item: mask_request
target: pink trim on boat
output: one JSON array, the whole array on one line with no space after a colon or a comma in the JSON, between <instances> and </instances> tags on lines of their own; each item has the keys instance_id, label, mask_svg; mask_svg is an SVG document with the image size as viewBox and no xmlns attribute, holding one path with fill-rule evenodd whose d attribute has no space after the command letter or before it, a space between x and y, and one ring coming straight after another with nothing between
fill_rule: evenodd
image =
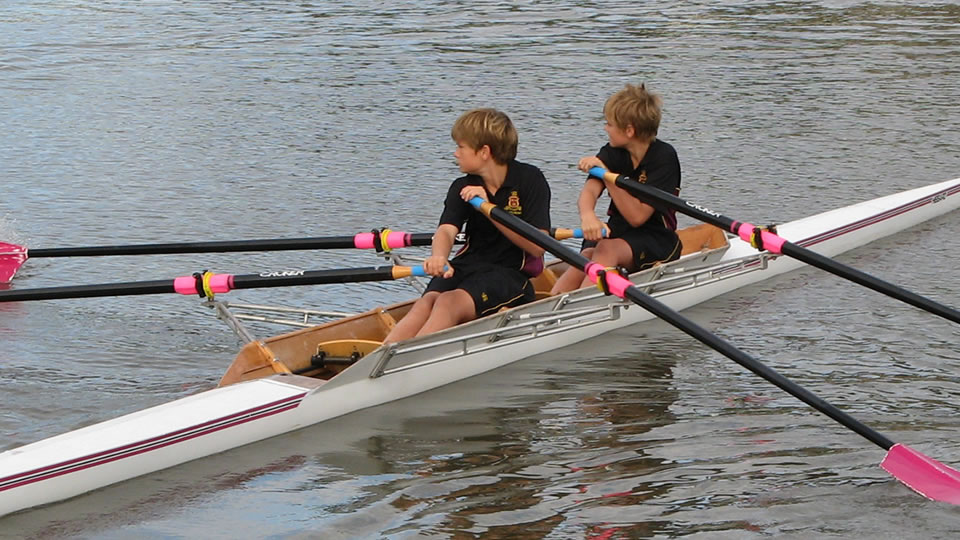
<instances>
[{"instance_id":1,"label":"pink trim on boat","mask_svg":"<svg viewBox=\"0 0 960 540\"><path fill-rule=\"evenodd\" d=\"M881 467L913 490L930 499L955 504L960 504L960 472L902 444L892 446L881 463Z\"/></svg>"},{"instance_id":2,"label":"pink trim on boat","mask_svg":"<svg viewBox=\"0 0 960 540\"><path fill-rule=\"evenodd\" d=\"M85 456L27 471L0 479L0 492L18 487L72 473L142 454L212 433L284 412L298 407L306 393L300 394L279 400L166 434Z\"/></svg>"}]
</instances>

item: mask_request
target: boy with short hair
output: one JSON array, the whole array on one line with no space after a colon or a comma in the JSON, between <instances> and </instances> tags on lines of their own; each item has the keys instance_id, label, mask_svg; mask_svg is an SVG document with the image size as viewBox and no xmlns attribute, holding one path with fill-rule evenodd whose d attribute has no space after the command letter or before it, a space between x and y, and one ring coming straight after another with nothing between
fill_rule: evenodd
<instances>
[{"instance_id":1,"label":"boy with short hair","mask_svg":"<svg viewBox=\"0 0 960 540\"><path fill-rule=\"evenodd\" d=\"M641 201L623 189L594 177L588 177L577 200L584 240L582 254L605 267L623 267L632 272L648 268L657 263L675 260L681 255L681 244L676 232L677 223L674 210L659 207ZM605 127L609 141L596 155L579 159L578 168L586 173L595 165L625 176L678 196L680 188L680 165L675 149L669 144L656 138L661 118L662 100L658 95L648 92L643 84L639 86L629 85L612 95L604 105ZM551 290L554 295L590 285L590 280L580 271L572 268L562 274ZM596 217L595 205L605 188L612 199L607 212L609 219L606 226ZM609 237L604 239L602 235L605 228L609 230Z\"/></svg>"},{"instance_id":2,"label":"boy with short hair","mask_svg":"<svg viewBox=\"0 0 960 540\"><path fill-rule=\"evenodd\" d=\"M532 301L536 295L529 278L542 272L544 250L477 211L467 201L478 196L546 232L550 229L550 191L541 169L515 160L519 137L508 115L493 109L475 109L462 114L452 127L451 135L457 146L454 155L464 176L455 180L448 190L440 223L433 237L430 256L423 262L424 271L434 276L423 295L385 338L386 344L438 331L510 307ZM453 259L447 260L455 239L464 223L467 241Z\"/></svg>"}]
</instances>

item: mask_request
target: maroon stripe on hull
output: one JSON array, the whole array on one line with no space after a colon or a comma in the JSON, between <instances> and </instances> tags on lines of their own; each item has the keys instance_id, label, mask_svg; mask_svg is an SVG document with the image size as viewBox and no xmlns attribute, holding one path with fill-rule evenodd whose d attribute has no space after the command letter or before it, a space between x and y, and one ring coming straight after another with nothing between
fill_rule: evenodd
<instances>
[{"instance_id":1,"label":"maroon stripe on hull","mask_svg":"<svg viewBox=\"0 0 960 540\"><path fill-rule=\"evenodd\" d=\"M817 244L822 242L898 216L915 209L942 200L947 197L960 193L960 186L955 186L944 191L926 196L922 198L905 204L898 207L864 219L854 223L843 226L794 243L803 247Z\"/></svg>"},{"instance_id":2,"label":"maroon stripe on hull","mask_svg":"<svg viewBox=\"0 0 960 540\"><path fill-rule=\"evenodd\" d=\"M870 216L863 219L792 243L801 247L806 248L823 242L887 220L916 209L945 199L960 192L960 185L956 185L943 191L932 194L880 213ZM743 266L747 268L760 265L761 261L754 261Z\"/></svg>"},{"instance_id":3,"label":"maroon stripe on hull","mask_svg":"<svg viewBox=\"0 0 960 540\"><path fill-rule=\"evenodd\" d=\"M0 479L0 492L22 486L91 468L145 453L253 421L294 409L299 405L306 393L290 397L172 432L115 448L20 473Z\"/></svg>"}]
</instances>

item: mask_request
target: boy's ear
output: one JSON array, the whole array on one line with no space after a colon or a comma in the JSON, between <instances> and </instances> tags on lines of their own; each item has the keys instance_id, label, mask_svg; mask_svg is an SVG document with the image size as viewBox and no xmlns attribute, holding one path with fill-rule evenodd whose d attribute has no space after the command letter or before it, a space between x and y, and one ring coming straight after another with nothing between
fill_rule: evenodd
<instances>
[{"instance_id":1,"label":"boy's ear","mask_svg":"<svg viewBox=\"0 0 960 540\"><path fill-rule=\"evenodd\" d=\"M624 131L625 135L629 138L634 138L636 134L636 130L635 130L633 125L632 124L628 124Z\"/></svg>"}]
</instances>

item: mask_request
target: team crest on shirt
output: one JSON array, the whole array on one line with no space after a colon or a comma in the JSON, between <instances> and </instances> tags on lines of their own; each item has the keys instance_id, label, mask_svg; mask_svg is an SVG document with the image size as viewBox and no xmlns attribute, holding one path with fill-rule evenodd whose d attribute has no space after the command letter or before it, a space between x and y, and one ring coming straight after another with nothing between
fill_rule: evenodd
<instances>
[{"instance_id":1,"label":"team crest on shirt","mask_svg":"<svg viewBox=\"0 0 960 540\"><path fill-rule=\"evenodd\" d=\"M642 170L637 180L638 182L642 184L647 182L647 177L646 170Z\"/></svg>"},{"instance_id":2,"label":"team crest on shirt","mask_svg":"<svg viewBox=\"0 0 960 540\"><path fill-rule=\"evenodd\" d=\"M481 298L483 302L487 302L489 299L489 298L486 292L482 292L481 294Z\"/></svg>"},{"instance_id":3,"label":"team crest on shirt","mask_svg":"<svg viewBox=\"0 0 960 540\"><path fill-rule=\"evenodd\" d=\"M517 191L512 191L508 199L507 204L504 210L514 215L521 215L522 209L520 202L519 196Z\"/></svg>"}]
</instances>

